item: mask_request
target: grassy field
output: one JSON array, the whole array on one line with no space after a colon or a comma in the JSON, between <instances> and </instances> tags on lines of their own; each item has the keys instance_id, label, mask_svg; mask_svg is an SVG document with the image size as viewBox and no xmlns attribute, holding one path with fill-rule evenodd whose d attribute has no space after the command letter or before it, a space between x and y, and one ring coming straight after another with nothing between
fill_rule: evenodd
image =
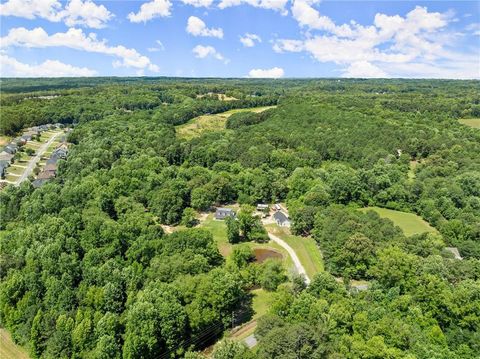
<instances>
[{"instance_id":1,"label":"grassy field","mask_svg":"<svg viewBox=\"0 0 480 359\"><path fill-rule=\"evenodd\" d=\"M460 119L459 121L460 123L468 126L471 127L479 129L480 127L480 118L472 118L470 119Z\"/></svg>"},{"instance_id":2,"label":"grassy field","mask_svg":"<svg viewBox=\"0 0 480 359\"><path fill-rule=\"evenodd\" d=\"M316 274L324 270L322 254L313 238L297 236L291 234L289 229L284 227L280 227L275 224L266 225L268 231L285 241L296 253L310 278L311 278Z\"/></svg>"},{"instance_id":3,"label":"grassy field","mask_svg":"<svg viewBox=\"0 0 480 359\"><path fill-rule=\"evenodd\" d=\"M248 111L255 112L261 112L277 106L264 106L266 107L261 107L241 109L236 109L217 114L199 116L182 125L176 127L177 137L185 139L191 139L199 136L205 132L210 132L221 131L225 129L225 124L229 116L235 113Z\"/></svg>"},{"instance_id":4,"label":"grassy field","mask_svg":"<svg viewBox=\"0 0 480 359\"><path fill-rule=\"evenodd\" d=\"M263 289L256 289L251 291L252 296L253 294L252 306L254 313L253 319L257 319L266 314L271 305L273 301L273 292L269 292Z\"/></svg>"},{"instance_id":5,"label":"grassy field","mask_svg":"<svg viewBox=\"0 0 480 359\"><path fill-rule=\"evenodd\" d=\"M228 242L227 237L226 225L224 221L219 221L214 219L213 213L209 214L206 220L200 224L200 227L208 230L212 233L213 237L217 244L220 252L225 258L231 253L232 249L232 245Z\"/></svg>"},{"instance_id":6,"label":"grassy field","mask_svg":"<svg viewBox=\"0 0 480 359\"><path fill-rule=\"evenodd\" d=\"M7 172L8 174L21 175L24 173L25 169L24 167L20 167L15 165L13 165L7 168Z\"/></svg>"},{"instance_id":7,"label":"grassy field","mask_svg":"<svg viewBox=\"0 0 480 359\"><path fill-rule=\"evenodd\" d=\"M228 257L231 253L236 245L241 245L237 244L233 245L228 242L227 237L226 225L224 221L215 220L213 213L208 215L206 219L199 225L200 228L204 228L208 230L212 233L213 237L217 244L220 252L224 257ZM273 249L279 252L283 255L283 261L287 270L288 271L293 270L294 266L293 262L288 254L283 247L271 241L267 243L262 243L246 242L252 249L259 248L269 249Z\"/></svg>"},{"instance_id":8,"label":"grassy field","mask_svg":"<svg viewBox=\"0 0 480 359\"><path fill-rule=\"evenodd\" d=\"M14 343L11 338L10 334L4 329L0 327L0 359L29 359L27 352L22 348Z\"/></svg>"},{"instance_id":9,"label":"grassy field","mask_svg":"<svg viewBox=\"0 0 480 359\"><path fill-rule=\"evenodd\" d=\"M410 236L414 234L417 234L425 232L437 233L437 230L419 216L415 214L382 208L376 207L369 207L360 209L360 210L364 212L368 210L373 210L378 213L381 217L390 219L396 225L402 229L406 236Z\"/></svg>"}]
</instances>

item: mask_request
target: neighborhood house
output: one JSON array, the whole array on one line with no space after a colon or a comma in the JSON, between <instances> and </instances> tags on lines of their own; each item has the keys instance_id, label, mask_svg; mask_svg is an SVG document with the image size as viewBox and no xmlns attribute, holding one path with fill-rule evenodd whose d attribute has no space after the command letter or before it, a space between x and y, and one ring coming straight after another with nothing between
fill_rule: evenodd
<instances>
[{"instance_id":1,"label":"neighborhood house","mask_svg":"<svg viewBox=\"0 0 480 359\"><path fill-rule=\"evenodd\" d=\"M227 217L233 217L235 216L235 212L231 209L227 208L217 208L215 214L215 219L220 220L222 220L226 218Z\"/></svg>"},{"instance_id":2,"label":"neighborhood house","mask_svg":"<svg viewBox=\"0 0 480 359\"><path fill-rule=\"evenodd\" d=\"M273 217L276 223L280 226L285 227L289 227L290 225L290 221L286 214L280 211L278 211L274 213Z\"/></svg>"}]
</instances>

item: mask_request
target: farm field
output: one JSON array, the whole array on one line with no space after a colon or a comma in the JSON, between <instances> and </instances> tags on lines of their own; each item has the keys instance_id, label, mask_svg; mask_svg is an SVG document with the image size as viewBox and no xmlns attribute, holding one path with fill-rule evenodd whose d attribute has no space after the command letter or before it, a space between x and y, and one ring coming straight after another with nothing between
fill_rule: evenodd
<instances>
[{"instance_id":1,"label":"farm field","mask_svg":"<svg viewBox=\"0 0 480 359\"><path fill-rule=\"evenodd\" d=\"M480 128L480 118L472 118L470 119L460 119L459 121L460 123L473 128Z\"/></svg>"},{"instance_id":2,"label":"farm field","mask_svg":"<svg viewBox=\"0 0 480 359\"><path fill-rule=\"evenodd\" d=\"M10 334L4 329L0 327L0 358L5 359L28 359L30 358L25 350L21 347L15 344L12 339Z\"/></svg>"},{"instance_id":3,"label":"farm field","mask_svg":"<svg viewBox=\"0 0 480 359\"><path fill-rule=\"evenodd\" d=\"M425 232L437 233L437 230L419 216L413 213L409 213L393 210L377 207L368 207L360 209L360 210L365 212L369 210L372 210L378 213L381 217L390 219L396 225L402 229L406 236L410 236L414 234L419 234Z\"/></svg>"},{"instance_id":4,"label":"farm field","mask_svg":"<svg viewBox=\"0 0 480 359\"><path fill-rule=\"evenodd\" d=\"M177 136L182 139L191 139L197 137L206 132L212 132L225 130L225 124L228 117L236 113L249 111L259 113L275 107L277 106L264 106L260 107L239 109L235 109L216 114L199 116L182 125L176 127Z\"/></svg>"},{"instance_id":5,"label":"farm field","mask_svg":"<svg viewBox=\"0 0 480 359\"><path fill-rule=\"evenodd\" d=\"M314 275L324 270L322 254L314 239L310 237L304 237L292 235L289 229L284 227L280 227L275 224L268 224L266 227L269 232L277 236L286 242L296 253L310 278L313 278Z\"/></svg>"}]
</instances>

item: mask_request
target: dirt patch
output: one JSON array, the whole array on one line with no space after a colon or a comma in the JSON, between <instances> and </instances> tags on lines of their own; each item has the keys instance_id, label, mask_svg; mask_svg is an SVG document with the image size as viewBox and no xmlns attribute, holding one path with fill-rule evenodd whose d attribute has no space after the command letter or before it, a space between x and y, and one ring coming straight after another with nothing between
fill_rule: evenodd
<instances>
[{"instance_id":1,"label":"dirt patch","mask_svg":"<svg viewBox=\"0 0 480 359\"><path fill-rule=\"evenodd\" d=\"M263 263L266 259L272 258L281 260L283 259L283 255L279 252L275 250L271 249L263 248L255 248L254 251L255 258L255 262L259 263Z\"/></svg>"}]
</instances>

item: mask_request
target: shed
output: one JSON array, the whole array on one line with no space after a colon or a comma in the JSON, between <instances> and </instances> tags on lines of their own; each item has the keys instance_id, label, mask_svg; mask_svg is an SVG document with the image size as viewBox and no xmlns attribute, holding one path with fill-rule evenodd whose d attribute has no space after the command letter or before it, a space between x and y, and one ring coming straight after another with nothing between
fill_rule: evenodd
<instances>
[{"instance_id":1,"label":"shed","mask_svg":"<svg viewBox=\"0 0 480 359\"><path fill-rule=\"evenodd\" d=\"M274 213L273 217L275 221L279 226L286 227L290 227L290 221L287 215L281 211L278 211Z\"/></svg>"},{"instance_id":2,"label":"shed","mask_svg":"<svg viewBox=\"0 0 480 359\"><path fill-rule=\"evenodd\" d=\"M267 211L269 208L268 204L257 204L256 208L258 212L259 211Z\"/></svg>"},{"instance_id":3,"label":"shed","mask_svg":"<svg viewBox=\"0 0 480 359\"><path fill-rule=\"evenodd\" d=\"M217 208L215 214L215 219L220 220L222 220L228 217L235 217L235 213L232 209L228 208Z\"/></svg>"}]
</instances>

